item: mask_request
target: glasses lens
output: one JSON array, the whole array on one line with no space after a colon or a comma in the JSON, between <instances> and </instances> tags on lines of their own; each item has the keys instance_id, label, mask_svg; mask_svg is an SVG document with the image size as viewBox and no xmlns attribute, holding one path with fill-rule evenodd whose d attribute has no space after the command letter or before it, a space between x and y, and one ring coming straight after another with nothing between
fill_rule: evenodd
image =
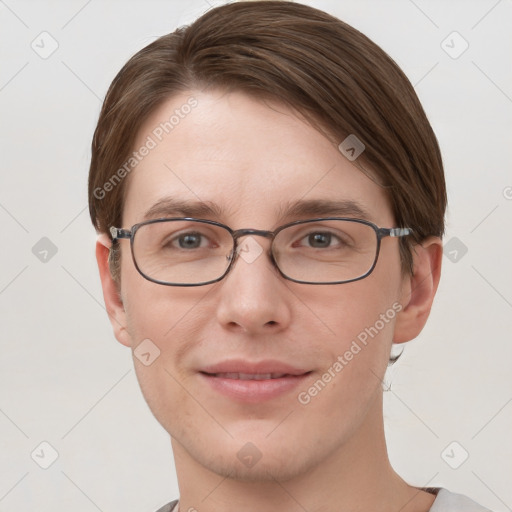
<instances>
[{"instance_id":1,"label":"glasses lens","mask_svg":"<svg viewBox=\"0 0 512 512\"><path fill-rule=\"evenodd\" d=\"M136 232L133 241L133 251L134 259L141 273L148 278L158 281L171 284L196 284L215 280L222 276L229 264L229 257L233 248L233 239L229 231L224 228L204 222L180 220L167 220L142 225Z\"/></svg>"},{"instance_id":2,"label":"glasses lens","mask_svg":"<svg viewBox=\"0 0 512 512\"><path fill-rule=\"evenodd\" d=\"M329 220L310 221L290 226L280 231L274 240L273 253L275 261L283 273L289 278L310 283L331 283L354 280L363 276L369 272L374 264L377 250L377 238L375 230L369 225L355 221Z\"/></svg>"}]
</instances>

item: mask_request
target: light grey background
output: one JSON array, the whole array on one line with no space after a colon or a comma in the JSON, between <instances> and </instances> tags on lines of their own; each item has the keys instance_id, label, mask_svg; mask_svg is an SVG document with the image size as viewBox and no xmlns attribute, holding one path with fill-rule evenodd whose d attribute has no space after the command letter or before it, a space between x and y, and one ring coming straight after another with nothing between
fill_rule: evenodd
<instances>
[{"instance_id":1,"label":"light grey background","mask_svg":"<svg viewBox=\"0 0 512 512\"><path fill-rule=\"evenodd\" d=\"M120 67L138 49L205 11L213 1L34 1L0 0L0 72L1 144L0 207L1 236L0 299L0 510L150 512L179 495L168 435L153 418L138 388L129 350L115 341L104 308L94 255L95 233L88 219L86 189L91 139L104 93ZM368 35L394 58L412 81L438 136L443 151L449 195L445 257L442 280L429 323L419 338L407 345L404 355L389 376L393 386L385 395L386 428L391 462L408 483L420 486L442 486L467 495L495 511L512 510L512 379L510 369L512 358L512 229L511 121L512 117L511 48L512 1L508 0L453 1L401 0L389 1L321 0L305 2L331 12ZM54 38L59 48L44 60L39 53L50 50ZM48 470L39 466L51 462L52 450L45 441L59 454ZM49 244L40 238L49 238L58 252L45 254ZM464 39L470 47L456 58L464 47Z\"/></svg>"}]
</instances>

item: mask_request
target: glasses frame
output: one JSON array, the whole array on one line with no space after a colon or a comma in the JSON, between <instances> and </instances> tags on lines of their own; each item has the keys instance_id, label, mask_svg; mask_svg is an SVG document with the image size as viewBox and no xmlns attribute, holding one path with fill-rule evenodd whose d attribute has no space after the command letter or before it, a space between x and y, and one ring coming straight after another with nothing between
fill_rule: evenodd
<instances>
[{"instance_id":1,"label":"glasses frame","mask_svg":"<svg viewBox=\"0 0 512 512\"><path fill-rule=\"evenodd\" d=\"M392 228L382 228L371 222L366 220L347 217L323 217L294 221L280 226L273 231L248 228L233 230L228 226L216 221L191 217L168 217L148 220L134 225L129 229L118 228L113 226L109 229L113 243L117 243L121 239L129 239L130 243L132 259L135 266L140 275L149 281L162 285L187 287L211 284L221 281L232 269L237 259L240 238L249 235L260 236L271 239L271 246L267 254L271 262L283 278L300 284L321 285L328 285L343 284L364 279L370 275L376 266L380 252L381 240L386 237L403 237L413 233L413 229L396 227ZM363 275L354 279L331 282L311 282L294 279L283 273L274 258L272 247L273 241L279 232L289 227L296 225L331 220L347 221L364 224L372 228L376 234L377 244L374 262L368 271ZM149 224L160 223L171 221L193 221L213 225L223 228L229 232L233 239L233 250L227 257L229 263L224 273L219 277L213 280L197 283L171 283L155 279L148 276L140 269L134 254L134 241L137 231L142 227Z\"/></svg>"}]
</instances>

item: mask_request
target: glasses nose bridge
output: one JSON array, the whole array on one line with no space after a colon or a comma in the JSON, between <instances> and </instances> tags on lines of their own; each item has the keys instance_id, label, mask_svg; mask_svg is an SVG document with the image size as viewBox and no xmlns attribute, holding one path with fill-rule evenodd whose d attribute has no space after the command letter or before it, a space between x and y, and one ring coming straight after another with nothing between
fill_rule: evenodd
<instances>
[{"instance_id":1,"label":"glasses nose bridge","mask_svg":"<svg viewBox=\"0 0 512 512\"><path fill-rule=\"evenodd\" d=\"M245 236L260 236L271 240L271 247L268 254L273 265L277 265L272 254L272 245L276 234L274 231L262 230L249 228L245 229L241 229L232 231L233 243L234 241L232 252L228 259L232 260L230 267L234 264L234 260L236 260L239 252L239 239Z\"/></svg>"},{"instance_id":2,"label":"glasses nose bridge","mask_svg":"<svg viewBox=\"0 0 512 512\"><path fill-rule=\"evenodd\" d=\"M241 229L233 231L232 234L236 246L240 237L252 235L261 236L273 240L276 232L265 230L261 230L248 228L246 229Z\"/></svg>"}]
</instances>

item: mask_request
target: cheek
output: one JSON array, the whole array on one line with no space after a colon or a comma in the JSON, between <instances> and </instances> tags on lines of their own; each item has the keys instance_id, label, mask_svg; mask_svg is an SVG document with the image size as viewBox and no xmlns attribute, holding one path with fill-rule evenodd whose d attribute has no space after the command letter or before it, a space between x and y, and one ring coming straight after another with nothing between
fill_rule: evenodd
<instances>
[{"instance_id":1,"label":"cheek","mask_svg":"<svg viewBox=\"0 0 512 512\"><path fill-rule=\"evenodd\" d=\"M152 283L136 275L130 274L123 282L126 297L125 304L127 330L132 340L133 361L138 381L144 397L156 418L166 430L173 434L178 425L173 411L180 411L180 427L187 428L188 418L198 414L187 390L192 383L185 362L186 354L193 350L198 343L198 332L212 316L211 312L206 311L206 301L202 300L208 292L207 287L194 289L188 288L168 287Z\"/></svg>"},{"instance_id":2,"label":"cheek","mask_svg":"<svg viewBox=\"0 0 512 512\"><path fill-rule=\"evenodd\" d=\"M402 307L398 301L399 293L396 285L400 270L399 265L392 267L386 266L386 272L375 271L368 277L362 280L333 287L327 290L316 290L314 294L302 299L311 305L316 315L318 328L323 333L317 337L315 347L326 355L323 373L312 389L306 391L303 402L313 401L326 414L338 414L329 408L334 403L339 404L343 402L351 411L364 406L370 395L380 388L388 363L393 337L396 318Z\"/></svg>"},{"instance_id":3,"label":"cheek","mask_svg":"<svg viewBox=\"0 0 512 512\"><path fill-rule=\"evenodd\" d=\"M397 312L402 308L398 302L399 295L397 287L390 286L395 281L391 279L387 282L380 280L378 274L372 274L367 279L320 289L302 291L301 302L308 306L309 316L313 320L308 329L313 329L313 322L318 334L317 345L327 348L334 347L338 350L342 350L349 345L352 340L358 339L363 343L377 336L384 339L391 338ZM301 310L296 311L297 317L295 322L300 323L305 311ZM300 297L300 289L295 292Z\"/></svg>"},{"instance_id":4,"label":"cheek","mask_svg":"<svg viewBox=\"0 0 512 512\"><path fill-rule=\"evenodd\" d=\"M339 316L329 318L330 324L337 336L332 336L333 342L328 345L323 342L323 348L329 355L325 359L326 363L315 379L308 383L307 387L300 389L296 398L308 428L312 428L311 435L318 429L337 430L347 436L356 430L381 394L382 384L387 366L392 339L395 319L397 311L392 305L392 301L388 300L363 302L341 301Z\"/></svg>"},{"instance_id":5,"label":"cheek","mask_svg":"<svg viewBox=\"0 0 512 512\"><path fill-rule=\"evenodd\" d=\"M176 336L179 329L174 325L186 314L185 307L177 304L169 305L168 301L163 300L159 302L146 300L143 294L139 294L136 301L132 300L127 312L129 331L133 341L133 357L134 367L141 391L150 409L156 418L172 436L176 423L174 411L180 411L181 423L186 422L188 415L186 411L188 403L186 392L186 376L180 372L180 366L175 364L175 359L182 349Z\"/></svg>"},{"instance_id":6,"label":"cheek","mask_svg":"<svg viewBox=\"0 0 512 512\"><path fill-rule=\"evenodd\" d=\"M173 339L174 332L180 329L182 322L188 317L207 290L166 286L151 282L140 275L133 263L131 256L128 252L123 254L123 260L121 268L122 297L126 314L127 329L135 347L143 340L148 338L155 342L161 350Z\"/></svg>"}]
</instances>

